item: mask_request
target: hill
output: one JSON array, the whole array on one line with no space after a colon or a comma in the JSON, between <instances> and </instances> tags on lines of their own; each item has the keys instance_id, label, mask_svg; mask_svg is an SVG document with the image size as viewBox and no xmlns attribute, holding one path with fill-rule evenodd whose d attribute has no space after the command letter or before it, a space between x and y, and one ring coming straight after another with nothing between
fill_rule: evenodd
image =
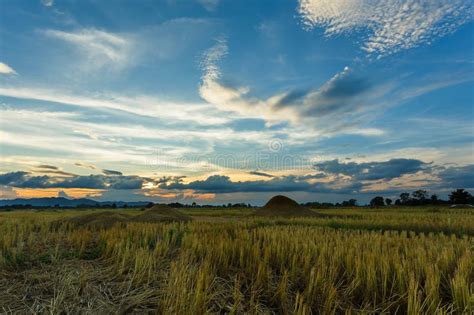
<instances>
[{"instance_id":1,"label":"hill","mask_svg":"<svg viewBox=\"0 0 474 315\"><path fill-rule=\"evenodd\" d=\"M302 217L317 216L317 214L307 208L300 205L294 200L282 195L278 195L271 198L265 205L265 206L257 210L255 213L256 216L273 217Z\"/></svg>"}]
</instances>

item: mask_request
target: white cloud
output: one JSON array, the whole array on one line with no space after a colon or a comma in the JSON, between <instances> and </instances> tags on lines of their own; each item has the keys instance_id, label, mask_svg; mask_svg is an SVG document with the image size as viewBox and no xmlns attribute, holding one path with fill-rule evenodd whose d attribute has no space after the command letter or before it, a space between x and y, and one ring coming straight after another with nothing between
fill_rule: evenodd
<instances>
[{"instance_id":1,"label":"white cloud","mask_svg":"<svg viewBox=\"0 0 474 315\"><path fill-rule=\"evenodd\" d=\"M197 0L207 11L214 12L219 4L220 0Z\"/></svg>"},{"instance_id":2,"label":"white cloud","mask_svg":"<svg viewBox=\"0 0 474 315\"><path fill-rule=\"evenodd\" d=\"M0 185L0 199L12 199L17 197L17 195L15 191L12 187L8 186Z\"/></svg>"},{"instance_id":3,"label":"white cloud","mask_svg":"<svg viewBox=\"0 0 474 315\"><path fill-rule=\"evenodd\" d=\"M54 0L41 0L41 3L45 6L49 7L53 6L54 2Z\"/></svg>"},{"instance_id":4,"label":"white cloud","mask_svg":"<svg viewBox=\"0 0 474 315\"><path fill-rule=\"evenodd\" d=\"M470 0L387 0L381 1L365 0L299 0L298 12L307 28L324 27L326 36L330 36L353 32L357 30L368 30L362 43L362 49L368 53L380 56L388 55L402 50L412 48L424 44L429 44L438 38L454 32L457 28L473 19L474 15L474 2Z\"/></svg>"},{"instance_id":5,"label":"white cloud","mask_svg":"<svg viewBox=\"0 0 474 315\"><path fill-rule=\"evenodd\" d=\"M116 110L138 115L175 121L188 121L200 124L222 124L229 121L229 117L217 112L212 106L201 103L182 103L165 101L157 97L148 95L119 95L111 94L100 96L96 95L92 96L66 92L62 90L35 88L0 87L0 95L20 99L25 99L38 100L57 103L74 106L106 110Z\"/></svg>"},{"instance_id":6,"label":"white cloud","mask_svg":"<svg viewBox=\"0 0 474 315\"><path fill-rule=\"evenodd\" d=\"M133 42L131 39L124 36L95 29L82 29L72 32L68 32L56 30L46 30L42 32L47 36L61 40L74 46L82 56L84 58L81 63L81 69L86 70L100 70L106 67L110 69L112 66L114 70L120 70L125 68L130 64Z\"/></svg>"},{"instance_id":7,"label":"white cloud","mask_svg":"<svg viewBox=\"0 0 474 315\"><path fill-rule=\"evenodd\" d=\"M201 78L201 84L199 88L199 94L203 99L217 108L222 111L230 111L238 114L244 117L260 118L272 122L287 120L295 115L286 115L287 110L276 112L272 109L273 104L278 100L274 97L264 100L248 96L250 89L247 87L235 87L223 84L221 81L221 72L218 63L221 59L227 55L228 51L228 47L225 39L219 38L214 46L207 50L203 57L201 64L203 70L203 74Z\"/></svg>"},{"instance_id":8,"label":"white cloud","mask_svg":"<svg viewBox=\"0 0 474 315\"><path fill-rule=\"evenodd\" d=\"M4 63L0 62L0 74L17 74L17 72L12 68L8 65Z\"/></svg>"},{"instance_id":9,"label":"white cloud","mask_svg":"<svg viewBox=\"0 0 474 315\"><path fill-rule=\"evenodd\" d=\"M313 134L324 135L331 135L344 133L356 134L368 136L377 136L382 135L384 131L373 129L360 129L356 127L361 123L354 118L360 116L359 110L361 106L373 100L374 96L367 93L367 83L353 75L351 70L347 67L320 87L312 90L299 93L285 92L273 95L265 99L250 96L250 89L246 87L235 87L223 84L221 80L221 72L217 63L228 54L228 48L225 40L219 38L216 44L205 53L201 64L203 72L199 89L200 96L206 101L222 111L230 111L247 118L258 118L263 119L270 125L280 122L291 122L294 127L304 125L311 129Z\"/></svg>"},{"instance_id":10,"label":"white cloud","mask_svg":"<svg viewBox=\"0 0 474 315\"><path fill-rule=\"evenodd\" d=\"M446 80L446 76L432 76L425 78L416 78L417 83L407 87L394 79L377 83L361 75L347 66L321 86L301 91L284 91L265 98L252 97L250 87L224 85L218 62L228 54L228 48L225 40L219 39L216 44L205 53L201 64L203 71L199 92L201 97L221 111L234 113L244 118L259 118L264 120L270 125L281 122L290 122L293 129L303 125L315 136L332 136L340 134L353 134L367 136L381 136L385 134L384 130L367 126L372 121L386 108L399 105L408 100L438 89L473 80L471 75L462 73L452 74L453 78Z\"/></svg>"}]
</instances>

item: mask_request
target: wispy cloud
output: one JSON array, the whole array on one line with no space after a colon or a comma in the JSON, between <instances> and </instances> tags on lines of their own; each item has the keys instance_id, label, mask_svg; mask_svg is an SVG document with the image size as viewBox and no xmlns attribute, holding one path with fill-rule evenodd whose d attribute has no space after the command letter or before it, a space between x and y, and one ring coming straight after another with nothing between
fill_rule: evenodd
<instances>
[{"instance_id":1,"label":"wispy cloud","mask_svg":"<svg viewBox=\"0 0 474 315\"><path fill-rule=\"evenodd\" d=\"M220 0L197 0L207 11L214 12L217 8L219 4Z\"/></svg>"},{"instance_id":2,"label":"wispy cloud","mask_svg":"<svg viewBox=\"0 0 474 315\"><path fill-rule=\"evenodd\" d=\"M105 67L119 70L127 67L130 63L131 54L133 46L132 40L122 35L91 28L92 29L81 29L69 32L49 29L42 31L46 36L61 40L75 47L83 59L81 63L81 69L89 71L96 70L100 70Z\"/></svg>"},{"instance_id":3,"label":"wispy cloud","mask_svg":"<svg viewBox=\"0 0 474 315\"><path fill-rule=\"evenodd\" d=\"M41 3L45 6L50 7L54 5L54 0L41 0Z\"/></svg>"},{"instance_id":4,"label":"wispy cloud","mask_svg":"<svg viewBox=\"0 0 474 315\"><path fill-rule=\"evenodd\" d=\"M334 134L338 133L355 134L370 136L377 136L383 134L383 131L375 128L368 129L359 127L355 118L361 106L375 101L378 96L378 90L373 88L367 80L355 74L347 67L341 72L337 74L323 85L309 90L280 92L265 99L249 96L251 90L247 87L234 87L222 83L221 71L217 63L228 54L227 42L220 38L216 44L205 53L201 64L203 71L199 91L202 98L222 111L231 111L248 118L262 118L270 124L289 120L295 126L304 123L319 134Z\"/></svg>"},{"instance_id":5,"label":"wispy cloud","mask_svg":"<svg viewBox=\"0 0 474 315\"><path fill-rule=\"evenodd\" d=\"M268 173L263 172L259 171L252 171L248 173L251 175L253 175L263 177L271 178L275 177L275 176Z\"/></svg>"},{"instance_id":6,"label":"wispy cloud","mask_svg":"<svg viewBox=\"0 0 474 315\"><path fill-rule=\"evenodd\" d=\"M110 176L122 176L123 174L122 172L113 170L104 169L102 170L103 174Z\"/></svg>"},{"instance_id":7,"label":"wispy cloud","mask_svg":"<svg viewBox=\"0 0 474 315\"><path fill-rule=\"evenodd\" d=\"M87 163L79 162L75 162L74 165L78 167L94 170L98 168L95 165Z\"/></svg>"},{"instance_id":8,"label":"wispy cloud","mask_svg":"<svg viewBox=\"0 0 474 315\"><path fill-rule=\"evenodd\" d=\"M387 108L400 105L409 100L436 90L471 81L473 76L469 73L453 73L442 76L432 74L428 76L415 78L409 75L400 80L396 78L369 78L357 70L347 67L335 75L320 86L304 89L295 89L287 91L277 92L267 98L259 98L251 95L251 89L247 87L237 87L223 83L222 73L218 64L222 58L228 54L228 48L225 40L219 39L216 44L205 53L202 64L203 73L199 90L201 97L221 111L234 112L242 117L264 119L269 126L279 122L290 122L293 128L303 125L308 129L312 131L312 135L331 136L342 134L349 134L367 136L381 136L385 134L384 130L372 127L368 124ZM408 80L412 80L412 84L407 84Z\"/></svg>"},{"instance_id":9,"label":"wispy cloud","mask_svg":"<svg viewBox=\"0 0 474 315\"><path fill-rule=\"evenodd\" d=\"M202 124L220 124L228 122L229 119L215 111L211 106L203 103L183 103L166 101L152 95L123 95L111 93L104 93L104 95L87 95L61 90L30 87L6 87L0 87L0 95L20 99L38 100L88 108L107 110L116 110L138 115L164 119L169 119L183 121L191 121Z\"/></svg>"},{"instance_id":10,"label":"wispy cloud","mask_svg":"<svg viewBox=\"0 0 474 315\"><path fill-rule=\"evenodd\" d=\"M368 53L380 56L392 54L401 50L412 48L424 44L428 44L437 39L455 31L462 25L473 19L474 15L474 5L473 1L455 0L410 0L406 1L394 0L375 1L367 0L299 0L298 12L307 28L324 27L326 36L331 36L363 30L367 31L365 37L362 41L362 49Z\"/></svg>"},{"instance_id":11,"label":"wispy cloud","mask_svg":"<svg viewBox=\"0 0 474 315\"><path fill-rule=\"evenodd\" d=\"M4 63L0 62L0 74L12 75L17 74L17 73L13 68L8 65Z\"/></svg>"}]
</instances>

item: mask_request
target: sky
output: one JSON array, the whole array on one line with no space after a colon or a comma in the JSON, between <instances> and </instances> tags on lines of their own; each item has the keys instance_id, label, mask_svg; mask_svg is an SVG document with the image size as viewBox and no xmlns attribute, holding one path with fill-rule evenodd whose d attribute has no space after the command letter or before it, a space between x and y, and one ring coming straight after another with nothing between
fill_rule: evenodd
<instances>
[{"instance_id":1,"label":"sky","mask_svg":"<svg viewBox=\"0 0 474 315\"><path fill-rule=\"evenodd\" d=\"M275 194L285 194L299 201L335 202L355 198L362 204L377 195L395 198L402 192L425 189L444 198L455 188L474 189L474 0L238 0L110 0L0 0L0 199L43 197L89 198L103 200L174 202L208 204L244 202L259 205Z\"/></svg>"}]
</instances>

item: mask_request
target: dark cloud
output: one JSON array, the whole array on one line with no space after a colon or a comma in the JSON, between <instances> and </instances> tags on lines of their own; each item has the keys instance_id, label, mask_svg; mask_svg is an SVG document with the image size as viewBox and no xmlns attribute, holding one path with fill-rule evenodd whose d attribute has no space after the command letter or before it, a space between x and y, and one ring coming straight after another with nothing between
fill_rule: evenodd
<instances>
[{"instance_id":1,"label":"dark cloud","mask_svg":"<svg viewBox=\"0 0 474 315\"><path fill-rule=\"evenodd\" d=\"M318 92L310 94L306 99L308 106L303 112L303 115L307 115L313 117L321 117L335 113L339 113L353 110L360 105L360 101L356 98L368 90L370 86L366 80L354 76L345 71L330 80L322 89L321 88Z\"/></svg>"},{"instance_id":2,"label":"dark cloud","mask_svg":"<svg viewBox=\"0 0 474 315\"><path fill-rule=\"evenodd\" d=\"M97 169L95 165L79 162L76 162L75 164L74 162L74 165L79 167L86 168L94 170Z\"/></svg>"},{"instance_id":3,"label":"dark cloud","mask_svg":"<svg viewBox=\"0 0 474 315\"><path fill-rule=\"evenodd\" d=\"M28 172L21 171L18 171L9 173L1 174L0 177L0 185L4 185L8 186L19 187L18 185L22 183L28 178L29 174Z\"/></svg>"},{"instance_id":4,"label":"dark cloud","mask_svg":"<svg viewBox=\"0 0 474 315\"><path fill-rule=\"evenodd\" d=\"M263 177L272 178L276 176L270 174L258 171L252 171L250 172L249 173L249 174Z\"/></svg>"},{"instance_id":5,"label":"dark cloud","mask_svg":"<svg viewBox=\"0 0 474 315\"><path fill-rule=\"evenodd\" d=\"M287 93L274 105L274 109L279 110L277 109L283 108L301 101L308 95L310 91L308 90L295 90Z\"/></svg>"},{"instance_id":6,"label":"dark cloud","mask_svg":"<svg viewBox=\"0 0 474 315\"><path fill-rule=\"evenodd\" d=\"M314 165L317 170L322 171L328 174L339 174L349 176L356 180L388 180L396 178L406 174L413 174L422 171L429 170L431 164L423 162L424 161L413 159L393 159L383 162L366 162L358 163L354 162L342 163L336 159L335 160L319 162Z\"/></svg>"},{"instance_id":7,"label":"dark cloud","mask_svg":"<svg viewBox=\"0 0 474 315\"><path fill-rule=\"evenodd\" d=\"M49 183L49 185L43 185L48 187L37 187L40 188L77 188L100 189L106 189L108 186L108 177L101 175L91 175L87 176L78 176L60 181L54 182Z\"/></svg>"},{"instance_id":8,"label":"dark cloud","mask_svg":"<svg viewBox=\"0 0 474 315\"><path fill-rule=\"evenodd\" d=\"M126 190L141 189L145 181L149 181L149 179L141 178L143 177L133 176L122 176L118 177L116 176L113 178L109 178L110 184L111 185L107 188L121 190Z\"/></svg>"},{"instance_id":9,"label":"dark cloud","mask_svg":"<svg viewBox=\"0 0 474 315\"><path fill-rule=\"evenodd\" d=\"M76 175L67 178L61 177L44 175L42 176L33 176L29 173L20 171L0 175L0 185L22 188L74 188L97 189L121 189L125 190L136 189L141 189L144 183L153 181L152 179L138 176L127 176L115 175L111 176L101 175L96 175L82 176Z\"/></svg>"},{"instance_id":10,"label":"dark cloud","mask_svg":"<svg viewBox=\"0 0 474 315\"><path fill-rule=\"evenodd\" d=\"M322 173L318 173L316 174L310 174L297 177L302 180L317 179L321 179L329 177L326 174Z\"/></svg>"},{"instance_id":11,"label":"dark cloud","mask_svg":"<svg viewBox=\"0 0 474 315\"><path fill-rule=\"evenodd\" d=\"M362 97L372 88L372 84L365 78L355 75L352 70L346 67L343 71L337 74L318 89L306 91L293 91L288 93L283 97L279 101L274 107L275 111L286 107L291 107L297 110L301 118L315 118L319 119L325 116L340 113L352 111L365 102Z\"/></svg>"},{"instance_id":12,"label":"dark cloud","mask_svg":"<svg viewBox=\"0 0 474 315\"><path fill-rule=\"evenodd\" d=\"M51 171L45 170L47 171L40 171L40 173L47 174L51 174L55 175L71 177L72 176L77 176L77 175L72 173L59 170L49 170Z\"/></svg>"},{"instance_id":13,"label":"dark cloud","mask_svg":"<svg viewBox=\"0 0 474 315\"><path fill-rule=\"evenodd\" d=\"M103 169L102 171L105 175L118 176L122 176L123 174L122 172L113 170Z\"/></svg>"},{"instance_id":14,"label":"dark cloud","mask_svg":"<svg viewBox=\"0 0 474 315\"><path fill-rule=\"evenodd\" d=\"M157 179L155 179L152 181L156 184L169 183L171 182L174 183L178 182L182 182L183 179L187 177L185 176L163 176Z\"/></svg>"},{"instance_id":15,"label":"dark cloud","mask_svg":"<svg viewBox=\"0 0 474 315\"><path fill-rule=\"evenodd\" d=\"M57 170L58 170L58 167L50 165L43 165L45 164L36 166L36 168L41 169Z\"/></svg>"},{"instance_id":16,"label":"dark cloud","mask_svg":"<svg viewBox=\"0 0 474 315\"><path fill-rule=\"evenodd\" d=\"M69 172L66 172L61 170L57 167L52 165L43 164L35 167L35 169L31 170L32 172L37 173L55 175L72 177L70 176L75 176L77 175Z\"/></svg>"},{"instance_id":17,"label":"dark cloud","mask_svg":"<svg viewBox=\"0 0 474 315\"><path fill-rule=\"evenodd\" d=\"M275 177L266 181L261 180L257 181L242 181L232 182L228 176L214 175L204 180L193 181L187 184L181 182L179 183L161 184L159 188L171 190L176 190L191 189L199 192L220 193L251 192L295 192L299 191L304 192L326 192L349 193L354 192L362 187L361 184L351 184L342 188L334 188L322 183L317 183L311 184L297 176L289 176Z\"/></svg>"},{"instance_id":18,"label":"dark cloud","mask_svg":"<svg viewBox=\"0 0 474 315\"><path fill-rule=\"evenodd\" d=\"M183 181L184 176L166 176L155 179L137 176L107 175L102 174L85 176L74 175L70 177L52 176L45 175L35 176L30 173L21 171L0 174L0 187L29 188L57 188L61 189L72 188L100 189L105 190L140 190L145 183L153 183L161 189L180 191L185 190L193 190L199 193L214 193L218 194L235 193L262 193L293 192L343 194L366 194L371 192L371 185L377 181L398 178L404 175L420 172L429 173L440 179L435 182L431 180L420 180L427 183L425 189L437 189L474 188L474 165L460 166L439 167L416 159L394 159L384 162L349 162L345 163L338 160L326 161L316 163L315 168L321 172L298 176L278 176L256 171L249 173L264 177L268 179L252 181L233 181L227 176L217 175L211 176L204 180L198 180L187 183ZM323 182L314 182L313 179L327 179ZM403 187L393 189L400 192ZM390 193L389 189L379 193Z\"/></svg>"},{"instance_id":19,"label":"dark cloud","mask_svg":"<svg viewBox=\"0 0 474 315\"><path fill-rule=\"evenodd\" d=\"M228 193L231 192L252 192L275 191L305 191L309 189L309 184L303 181L299 182L295 182L294 177L275 178L267 181L244 181L232 182L228 176L215 175L209 177L205 180L200 180L191 182L188 184L181 183L161 184L160 188L173 190L192 189L201 192Z\"/></svg>"},{"instance_id":20,"label":"dark cloud","mask_svg":"<svg viewBox=\"0 0 474 315\"><path fill-rule=\"evenodd\" d=\"M442 185L448 188L461 188L470 189L474 188L474 164L460 167L451 167L447 168L439 173L438 175L442 181Z\"/></svg>"}]
</instances>

